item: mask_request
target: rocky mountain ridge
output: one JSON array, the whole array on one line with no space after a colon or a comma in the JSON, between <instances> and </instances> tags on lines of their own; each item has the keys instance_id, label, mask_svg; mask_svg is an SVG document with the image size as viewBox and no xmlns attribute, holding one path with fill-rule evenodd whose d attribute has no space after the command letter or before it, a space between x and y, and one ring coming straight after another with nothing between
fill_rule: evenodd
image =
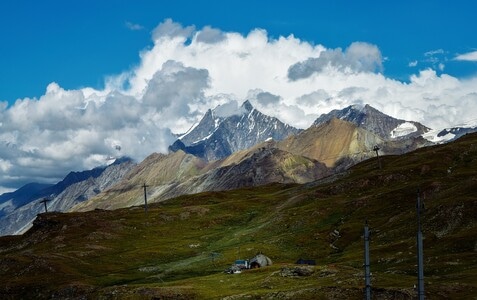
<instances>
[{"instance_id":1,"label":"rocky mountain ridge","mask_svg":"<svg viewBox=\"0 0 477 300\"><path fill-rule=\"evenodd\" d=\"M206 191L224 191L238 188L258 186L275 182L286 183L305 183L321 178L330 174L329 169L323 164L313 159L291 153L275 148L258 145L249 149L237 152L225 159L212 162L207 162L195 156L181 150L165 155L156 153L151 155L133 169L124 179L114 186L93 198L72 208L72 211L86 211L98 208L103 209L114 209L136 205L144 204L143 184L147 183L147 196L150 203L158 202L182 195L199 193Z\"/></svg>"},{"instance_id":2,"label":"rocky mountain ridge","mask_svg":"<svg viewBox=\"0 0 477 300\"><path fill-rule=\"evenodd\" d=\"M393 138L390 134L383 136L371 131L371 124L388 124L386 128L394 128L406 122L378 112L369 106L362 110L348 109L341 113L346 117L340 118L323 116L318 119L328 121L318 122L315 125L294 135L290 135L282 140L268 139L245 150L237 151L222 159L210 161L179 149L167 155L155 154L150 156L117 185L87 202L79 204L73 211L85 211L97 208L106 209L113 209L144 204L142 185L148 183L148 201L153 203L186 194L192 194L207 191L221 191L267 184L275 182L282 183L307 183L344 170L361 161L375 156L374 146L380 145L380 154L401 154L432 143L425 140L417 133L403 135L399 138ZM221 124L235 123L238 115L229 120L213 121L211 110L190 134L196 139L206 134L211 137L210 131L217 132ZM254 110L246 101L242 107L247 110L249 116ZM357 126L355 121L368 126ZM215 147L211 153L217 154ZM246 114L238 119L245 119ZM416 123L421 129L426 128Z\"/></svg>"},{"instance_id":3,"label":"rocky mountain ridge","mask_svg":"<svg viewBox=\"0 0 477 300\"><path fill-rule=\"evenodd\" d=\"M374 147L379 146L379 155L402 154L433 143L421 136L430 133L428 128L416 122L401 120L386 115L368 105L363 107L353 106L321 115L309 129L299 130L261 113L246 100L237 112L225 116L216 109L208 111L199 123L169 148L174 151L168 154L152 154L137 166L118 170L114 168L104 174L101 168L83 172L73 172L56 185L40 190L35 199L49 196L54 200L48 204L51 209L60 211L75 210L85 211L97 208L112 209L143 204L142 184L147 183L150 202L161 201L184 194L191 194L206 191L217 191L268 184L273 182L286 183L306 183L342 171L359 162L376 155ZM42 208L36 202L30 206L24 205L18 211L7 218L5 212L11 213L14 209L6 197L0 207L5 229L1 234L19 233L24 226L14 225L15 229L8 224L23 224L20 219L28 219L27 226ZM100 175L102 183L96 182Z\"/></svg>"},{"instance_id":4,"label":"rocky mountain ridge","mask_svg":"<svg viewBox=\"0 0 477 300\"><path fill-rule=\"evenodd\" d=\"M240 108L240 110L234 114L224 117L217 114L215 110L209 110L204 116L197 126L181 137L170 147L171 151L183 150L184 152L189 153L208 161L218 160L226 157L238 151L247 149L257 144L271 139L276 140L281 140L289 136L302 131L282 122L276 118L268 116L255 109L249 101L245 101Z\"/></svg>"},{"instance_id":5,"label":"rocky mountain ridge","mask_svg":"<svg viewBox=\"0 0 477 300\"><path fill-rule=\"evenodd\" d=\"M408 138L413 137L420 136L430 130L429 128L417 122L398 119L394 118L383 113L367 104L363 107L352 105L340 110L333 110L327 114L323 114L314 121L313 126L317 126L326 122L333 118L344 120L354 124L358 127L365 129L375 134L381 138L386 140L396 138L404 137Z\"/></svg>"},{"instance_id":6,"label":"rocky mountain ridge","mask_svg":"<svg viewBox=\"0 0 477 300\"><path fill-rule=\"evenodd\" d=\"M117 160L111 165L80 172L71 172L61 181L54 185L48 185L42 188L42 185L32 187L30 183L18 191L24 191L23 202L6 213L0 219L0 235L20 234L28 229L38 214L44 212L44 205L38 202L43 199L48 199L47 206L48 211L57 211L62 212L67 211L79 203L85 201L118 182L135 164L127 158ZM7 201L12 201L12 199L4 199Z\"/></svg>"}]
</instances>

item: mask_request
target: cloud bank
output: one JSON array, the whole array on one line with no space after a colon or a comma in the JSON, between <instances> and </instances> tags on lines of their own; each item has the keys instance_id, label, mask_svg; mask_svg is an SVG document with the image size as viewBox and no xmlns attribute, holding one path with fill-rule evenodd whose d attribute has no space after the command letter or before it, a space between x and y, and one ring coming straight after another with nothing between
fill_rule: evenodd
<instances>
[{"instance_id":1,"label":"cloud bank","mask_svg":"<svg viewBox=\"0 0 477 300\"><path fill-rule=\"evenodd\" d=\"M306 128L322 113L350 105L367 103L388 114L398 118L418 121L432 128L440 128L474 119L477 112L477 77L459 79L445 74L439 75L432 69L419 70L404 83L384 76L385 64L379 46L360 41L354 42L345 49L328 49L324 45L307 43L292 35L273 39L262 29L255 29L245 35L234 32L225 32L209 26L199 29L194 26L185 26L168 19L158 25L151 33L153 45L140 53L140 63L135 67L115 76L107 77L103 91L87 88L67 91L54 82L47 86L45 94L38 98L23 98L8 108L7 103L0 103L0 190L17 188L22 184L33 181L57 181L73 170L82 170L105 163L109 158L126 155L139 161L152 152L166 152L176 135L185 132L210 108L222 105L224 116L237 110L241 102L248 99L260 110L296 127ZM475 53L467 53L460 60L474 60Z\"/></svg>"},{"instance_id":2,"label":"cloud bank","mask_svg":"<svg viewBox=\"0 0 477 300\"><path fill-rule=\"evenodd\" d=\"M477 51L472 51L474 52L471 52L459 55L455 57L455 60L464 61L468 61L477 62Z\"/></svg>"}]
</instances>

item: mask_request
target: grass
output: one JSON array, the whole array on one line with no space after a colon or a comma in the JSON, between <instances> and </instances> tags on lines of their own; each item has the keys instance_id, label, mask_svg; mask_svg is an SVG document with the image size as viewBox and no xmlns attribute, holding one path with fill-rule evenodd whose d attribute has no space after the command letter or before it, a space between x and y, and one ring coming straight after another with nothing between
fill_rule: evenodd
<instances>
[{"instance_id":1,"label":"grass","mask_svg":"<svg viewBox=\"0 0 477 300\"><path fill-rule=\"evenodd\" d=\"M333 298L362 299L363 277L363 246L362 233L364 222L367 218L371 228L371 257L372 283L376 298L408 298L414 295L413 286L416 282L415 236L416 220L415 205L418 188L426 207L423 217L426 290L428 297L438 299L452 298L473 299L477 294L477 228L476 224L477 208L477 135L471 135L451 144L422 149L402 156L382 157L383 170L377 169L375 160L365 161L352 168L346 175L335 181L326 180L304 185L288 185L276 184L224 192L210 192L179 197L159 204L150 205L148 214L140 207L106 211L98 210L85 213L48 213L39 216L34 227L21 237L0 237L0 297L5 298L64 298L86 295L93 298L153 299L221 299L227 297L231 299L326 299ZM273 266L231 275L222 272L236 259L252 257L261 251L274 261ZM297 258L314 259L317 263L313 275L295 278L281 276L282 268L292 267Z\"/></svg>"}]
</instances>

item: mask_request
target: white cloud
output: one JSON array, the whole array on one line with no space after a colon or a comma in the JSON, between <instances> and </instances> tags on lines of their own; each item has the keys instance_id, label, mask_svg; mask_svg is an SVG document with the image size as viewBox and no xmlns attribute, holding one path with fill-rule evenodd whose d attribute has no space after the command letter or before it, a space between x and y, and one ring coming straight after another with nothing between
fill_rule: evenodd
<instances>
[{"instance_id":1,"label":"white cloud","mask_svg":"<svg viewBox=\"0 0 477 300\"><path fill-rule=\"evenodd\" d=\"M224 33L217 29L213 28L209 26L205 26L202 30L198 32L196 38L195 38L197 42L201 42L210 44L214 44L222 41L226 39L226 37Z\"/></svg>"},{"instance_id":2,"label":"white cloud","mask_svg":"<svg viewBox=\"0 0 477 300\"><path fill-rule=\"evenodd\" d=\"M250 90L247 96L247 99L257 103L258 105L265 106L270 106L280 104L281 98L280 96L269 93L260 89L256 89L254 90Z\"/></svg>"},{"instance_id":3,"label":"white cloud","mask_svg":"<svg viewBox=\"0 0 477 300\"><path fill-rule=\"evenodd\" d=\"M462 61L468 61L477 62L477 51L472 51L474 52L470 52L456 56L455 59L455 60Z\"/></svg>"},{"instance_id":4,"label":"white cloud","mask_svg":"<svg viewBox=\"0 0 477 300\"><path fill-rule=\"evenodd\" d=\"M246 112L239 102L235 100L232 100L228 102L217 106L214 110L214 112L217 116L222 117L227 117L235 115L240 115Z\"/></svg>"},{"instance_id":5,"label":"white cloud","mask_svg":"<svg viewBox=\"0 0 477 300\"><path fill-rule=\"evenodd\" d=\"M437 50L432 50L424 53L424 56L430 56L441 55L447 53L442 49L435 49Z\"/></svg>"},{"instance_id":6,"label":"white cloud","mask_svg":"<svg viewBox=\"0 0 477 300\"><path fill-rule=\"evenodd\" d=\"M104 91L88 87L78 90L66 90L55 83L49 84L44 95L36 99L25 98L8 107L4 101L0 106L0 189L9 189L30 181L58 180L72 170L81 170L96 166L110 156L127 155L139 160L156 151L165 152L174 139L173 133L184 133L209 109L221 104L220 113L227 115L237 111L244 100L249 99L259 110L297 127L306 128L321 114L350 105L367 103L388 114L403 119L418 121L433 128L440 128L474 119L477 112L477 77L461 80L445 74L438 75L434 69L421 70L410 78L409 82L402 82L388 78L381 72L383 59L378 46L362 42L354 42L344 51L306 42L293 36L270 38L264 29L256 29L245 35L234 32L225 32L207 26L200 30L167 19L152 31L153 47L140 52L141 61L137 67L107 78ZM443 50L430 52L428 56L443 54Z\"/></svg>"},{"instance_id":7,"label":"white cloud","mask_svg":"<svg viewBox=\"0 0 477 300\"><path fill-rule=\"evenodd\" d=\"M139 31L144 29L144 27L142 25L134 23L127 21L125 24L126 27L130 30L135 31Z\"/></svg>"},{"instance_id":8,"label":"white cloud","mask_svg":"<svg viewBox=\"0 0 477 300\"><path fill-rule=\"evenodd\" d=\"M175 38L173 37L189 38L195 30L195 26L182 27L182 25L173 21L171 19L167 19L161 23L154 29L152 33L152 37L154 41L160 40L162 38Z\"/></svg>"},{"instance_id":9,"label":"white cloud","mask_svg":"<svg viewBox=\"0 0 477 300\"><path fill-rule=\"evenodd\" d=\"M418 65L418 61L416 60L414 61L409 62L408 66L411 67L416 67Z\"/></svg>"},{"instance_id":10,"label":"white cloud","mask_svg":"<svg viewBox=\"0 0 477 300\"><path fill-rule=\"evenodd\" d=\"M325 72L327 68L336 69L342 72L373 72L382 70L382 56L377 46L362 42L354 42L343 52L340 48L322 51L318 57L311 57L302 62L297 63L291 66L288 70L288 76L290 80L297 80L309 77L314 73L318 73Z\"/></svg>"}]
</instances>

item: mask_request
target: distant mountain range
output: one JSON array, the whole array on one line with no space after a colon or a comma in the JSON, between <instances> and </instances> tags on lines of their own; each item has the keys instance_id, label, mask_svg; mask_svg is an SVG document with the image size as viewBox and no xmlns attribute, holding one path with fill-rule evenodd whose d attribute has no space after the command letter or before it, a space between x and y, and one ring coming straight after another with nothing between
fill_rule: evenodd
<instances>
[{"instance_id":1,"label":"distant mountain range","mask_svg":"<svg viewBox=\"0 0 477 300\"><path fill-rule=\"evenodd\" d=\"M12 193L0 194L0 235L20 233L29 227L35 216L45 210L38 200L45 198L52 200L48 204L49 210L62 211L84 211L98 208L111 209L144 204L142 185L147 184L147 195L150 202L157 202L181 195L210 191L218 191L262 185L275 182L284 183L308 183L344 170L357 163L376 155L373 147L378 146L380 155L402 154L421 147L452 140L466 133L477 131L477 126L458 127L444 130L432 130L417 122L397 119L389 116L368 105L347 107L341 110L334 110L317 118L310 128L303 130L292 127L275 118L267 116L255 109L248 100L235 113L223 114L219 108L207 111L201 121L169 147L170 154L153 153L137 165L129 159L122 159L109 166L81 172L72 172L56 185L29 184Z\"/></svg>"},{"instance_id":2,"label":"distant mountain range","mask_svg":"<svg viewBox=\"0 0 477 300\"><path fill-rule=\"evenodd\" d=\"M7 193L0 196L0 235L8 235L22 233L30 227L37 214L44 212L44 205L40 203L40 200L48 199L47 206L48 211L67 211L79 203L87 200L109 187L113 185L125 175L135 164L129 158L117 159L112 165L92 169L87 171L69 173L63 180L53 185L47 185L35 183L28 184L12 193Z\"/></svg>"},{"instance_id":3,"label":"distant mountain range","mask_svg":"<svg viewBox=\"0 0 477 300\"><path fill-rule=\"evenodd\" d=\"M362 108L351 107L322 116L308 129L300 130L286 125L274 118L268 117L253 108L249 101L245 101L238 114L220 118L213 110L209 110L197 126L184 135L170 147L171 154L152 154L128 174L121 182L86 202L77 205L73 210L88 211L96 208L111 209L144 204L144 197L141 187L144 183L148 184L147 194L150 202L160 201L186 194L192 194L207 191L221 191L267 184L272 182L289 183L304 183L316 180L345 169L362 160L375 156L373 146L380 145L382 154L401 154L432 143L420 137L428 128L416 122L408 122L390 117L368 106ZM416 130L405 133L399 130L405 124L411 124ZM379 131L379 126L387 129Z\"/></svg>"}]
</instances>

